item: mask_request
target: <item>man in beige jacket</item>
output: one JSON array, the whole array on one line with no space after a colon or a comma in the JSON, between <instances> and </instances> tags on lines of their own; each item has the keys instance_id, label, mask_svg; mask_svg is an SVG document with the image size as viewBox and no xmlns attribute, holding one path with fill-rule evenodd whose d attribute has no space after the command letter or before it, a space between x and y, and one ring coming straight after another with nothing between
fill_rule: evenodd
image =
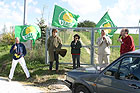
<instances>
[{"instance_id":1,"label":"man in beige jacket","mask_svg":"<svg viewBox=\"0 0 140 93\"><path fill-rule=\"evenodd\" d=\"M52 29L52 36L49 37L47 41L47 46L49 54L49 61L50 63L49 70L52 70L53 62L56 61L56 70L58 73L59 63L59 56L57 52L57 50L61 49L62 45L62 41L61 41L60 37L58 37L56 33L57 33L57 30L56 29Z\"/></svg>"},{"instance_id":2,"label":"man in beige jacket","mask_svg":"<svg viewBox=\"0 0 140 93\"><path fill-rule=\"evenodd\" d=\"M106 36L106 33L103 29L101 32L101 37L98 38L96 44L97 42L98 48L98 61L100 66L103 66L103 62L104 60L106 66L107 64L108 66L109 62L110 48L110 44L112 44L112 42L110 38L111 37Z\"/></svg>"}]
</instances>

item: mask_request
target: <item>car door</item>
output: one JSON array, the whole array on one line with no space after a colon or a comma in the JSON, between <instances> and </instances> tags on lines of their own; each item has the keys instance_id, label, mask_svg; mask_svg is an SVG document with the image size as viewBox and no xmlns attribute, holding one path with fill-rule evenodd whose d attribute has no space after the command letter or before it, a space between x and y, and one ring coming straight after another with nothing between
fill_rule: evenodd
<instances>
[{"instance_id":1,"label":"car door","mask_svg":"<svg viewBox=\"0 0 140 93\"><path fill-rule=\"evenodd\" d=\"M124 80L126 82L127 86L128 86L126 90L131 91L134 93L140 93L140 57L134 57L130 60L133 61L129 63L131 64L128 64L125 68L123 63L122 63L119 70L120 75L120 79L121 77L123 81ZM126 70L124 73L124 69L125 71L126 69L130 71L127 71L130 73L126 73Z\"/></svg>"},{"instance_id":2,"label":"car door","mask_svg":"<svg viewBox=\"0 0 140 93\"><path fill-rule=\"evenodd\" d=\"M126 57L122 58L123 59L117 61L109 67L108 68L108 69L101 73L99 77L96 82L97 82L97 93L133 93L131 92L135 93L133 92L138 93L140 93L139 88L138 90L139 86L139 83L137 82L140 82L136 80L132 80L129 75L133 72L134 72L131 68L132 68L132 64L139 60L140 60L140 58L138 57ZM116 79L115 77L116 73L118 73L119 71L120 75L119 73L120 77ZM137 72L135 70L135 73L139 73ZM137 78L139 78L138 75ZM138 87L137 89L135 88Z\"/></svg>"}]
</instances>

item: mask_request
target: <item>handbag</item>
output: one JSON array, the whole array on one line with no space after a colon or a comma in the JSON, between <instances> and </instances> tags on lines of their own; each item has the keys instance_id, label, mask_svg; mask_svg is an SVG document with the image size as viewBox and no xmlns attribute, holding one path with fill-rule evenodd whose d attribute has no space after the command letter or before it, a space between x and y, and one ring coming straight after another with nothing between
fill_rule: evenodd
<instances>
[{"instance_id":1,"label":"handbag","mask_svg":"<svg viewBox=\"0 0 140 93\"><path fill-rule=\"evenodd\" d=\"M65 57L65 56L67 52L67 50L65 49L57 49L56 52L58 54L60 54L60 56Z\"/></svg>"}]
</instances>

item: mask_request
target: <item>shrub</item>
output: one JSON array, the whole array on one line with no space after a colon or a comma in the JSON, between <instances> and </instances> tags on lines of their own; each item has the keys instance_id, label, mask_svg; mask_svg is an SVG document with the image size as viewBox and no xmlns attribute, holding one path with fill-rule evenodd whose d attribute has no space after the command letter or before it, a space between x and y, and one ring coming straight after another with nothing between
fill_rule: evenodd
<instances>
[{"instance_id":1,"label":"shrub","mask_svg":"<svg viewBox=\"0 0 140 93\"><path fill-rule=\"evenodd\" d=\"M5 33L2 35L2 39L1 42L8 44L14 44L15 40L15 36L14 32L7 32L9 33Z\"/></svg>"}]
</instances>

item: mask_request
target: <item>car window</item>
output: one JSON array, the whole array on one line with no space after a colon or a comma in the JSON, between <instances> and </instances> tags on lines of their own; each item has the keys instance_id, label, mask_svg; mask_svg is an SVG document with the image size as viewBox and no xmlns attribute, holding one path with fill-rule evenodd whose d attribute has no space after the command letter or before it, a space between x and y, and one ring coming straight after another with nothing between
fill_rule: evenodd
<instances>
[{"instance_id":1,"label":"car window","mask_svg":"<svg viewBox=\"0 0 140 93\"><path fill-rule=\"evenodd\" d=\"M123 77L124 79L139 80L140 80L140 72L139 74L140 70L140 57L126 57L128 58L124 58L121 63L120 65L119 74L120 72L120 77Z\"/></svg>"},{"instance_id":2,"label":"car window","mask_svg":"<svg viewBox=\"0 0 140 93\"><path fill-rule=\"evenodd\" d=\"M111 68L107 70L104 74L110 76L114 76L115 72L117 72L121 61L118 62L111 67Z\"/></svg>"}]
</instances>

